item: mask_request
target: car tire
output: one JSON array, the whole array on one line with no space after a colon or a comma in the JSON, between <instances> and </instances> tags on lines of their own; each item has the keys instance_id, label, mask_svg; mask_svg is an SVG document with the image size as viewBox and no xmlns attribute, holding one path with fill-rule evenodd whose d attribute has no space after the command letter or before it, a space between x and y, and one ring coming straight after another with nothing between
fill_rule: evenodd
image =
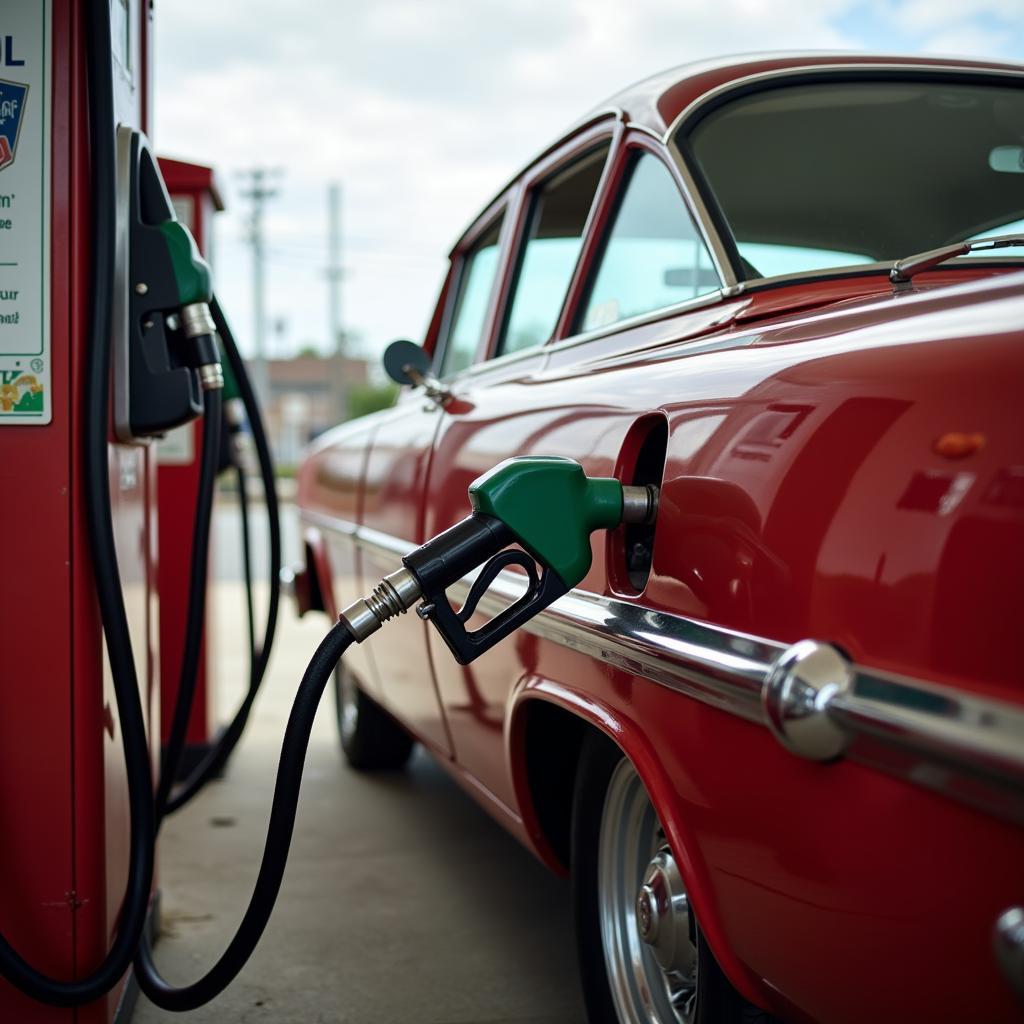
<instances>
[{"instance_id":1,"label":"car tire","mask_svg":"<svg viewBox=\"0 0 1024 1024\"><path fill-rule=\"evenodd\" d=\"M340 743L347 762L352 768L361 771L396 770L406 766L415 744L411 736L386 712L361 690L354 675L339 662L334 674L335 706Z\"/></svg>"},{"instance_id":2,"label":"car tire","mask_svg":"<svg viewBox=\"0 0 1024 1024\"><path fill-rule=\"evenodd\" d=\"M653 805L632 764L612 742L595 732L584 742L577 774L573 806L571 871L578 958L589 1024L771 1024L776 1019L746 1001L734 988L717 963L689 907L684 888ZM676 907L671 916L664 915L665 904ZM648 881L646 909L641 888ZM646 941L640 913L646 914Z\"/></svg>"}]
</instances>

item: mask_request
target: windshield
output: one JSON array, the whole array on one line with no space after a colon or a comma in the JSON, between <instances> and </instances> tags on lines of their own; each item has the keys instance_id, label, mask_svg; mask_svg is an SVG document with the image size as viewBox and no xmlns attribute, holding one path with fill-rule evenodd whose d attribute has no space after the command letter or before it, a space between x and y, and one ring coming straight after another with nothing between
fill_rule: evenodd
<instances>
[{"instance_id":1,"label":"windshield","mask_svg":"<svg viewBox=\"0 0 1024 1024\"><path fill-rule=\"evenodd\" d=\"M1014 229L1024 216L1024 87L962 84L934 81L854 82L783 86L737 99L712 111L688 133L690 156L716 199L736 243L745 279L895 260L953 242ZM679 138L679 148L686 153L688 140Z\"/></svg>"}]
</instances>

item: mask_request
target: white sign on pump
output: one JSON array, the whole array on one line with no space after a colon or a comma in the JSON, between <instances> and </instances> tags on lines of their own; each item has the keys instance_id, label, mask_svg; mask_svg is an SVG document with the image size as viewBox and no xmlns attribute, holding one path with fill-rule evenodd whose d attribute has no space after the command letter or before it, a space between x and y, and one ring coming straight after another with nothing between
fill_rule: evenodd
<instances>
[{"instance_id":1,"label":"white sign on pump","mask_svg":"<svg viewBox=\"0 0 1024 1024\"><path fill-rule=\"evenodd\" d=\"M0 425L40 425L50 423L52 412L50 369L50 32L51 0L41 2L6 4L0 24Z\"/></svg>"}]
</instances>

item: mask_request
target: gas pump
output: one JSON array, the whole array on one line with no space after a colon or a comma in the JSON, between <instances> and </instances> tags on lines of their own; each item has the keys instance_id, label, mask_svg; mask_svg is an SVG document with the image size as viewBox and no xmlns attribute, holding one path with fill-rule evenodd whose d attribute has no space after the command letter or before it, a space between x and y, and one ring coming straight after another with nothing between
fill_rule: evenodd
<instances>
[{"instance_id":1,"label":"gas pump","mask_svg":"<svg viewBox=\"0 0 1024 1024\"><path fill-rule=\"evenodd\" d=\"M180 553L190 549L192 514L200 476L203 421L198 418L166 434L157 444L158 586L160 597L160 716L162 745L168 743L181 669L181 639L185 631L185 611L188 606L188 573ZM178 219L188 228L204 258L210 259L214 214L225 208L218 181L211 167L160 156L158 164ZM193 703L179 775L191 771L211 749L215 730L213 715L215 676L210 670L216 627L208 608L200 648ZM222 435L222 472L226 460ZM225 408L232 402L225 387Z\"/></svg>"},{"instance_id":2,"label":"gas pump","mask_svg":"<svg viewBox=\"0 0 1024 1024\"><path fill-rule=\"evenodd\" d=\"M315 652L300 683L284 736L266 843L256 885L239 929L216 964L196 982L177 989L160 978L150 947L155 842L161 819L192 797L223 764L241 735L266 668L276 623L276 589L259 646L254 644L247 696L221 738L177 792L173 791L191 713L203 625L212 489L219 467L225 371L248 413L271 520L271 565L280 564L280 537L270 455L250 380L193 239L177 219L143 129L147 12L137 0L114 0L113 32L109 0L45 2L18 10L12 54L29 53L17 80L0 82L0 104L20 97L22 125L0 170L0 203L12 209L0 270L15 270L25 292L11 325L27 329L0 333L0 363L6 384L25 392L0 420L0 465L18 496L9 524L35 572L3 610L9 641L27 663L24 686L4 680L0 721L0 885L0 1018L27 1022L58 1021L110 1022L123 1007L128 967L143 992L159 1006L180 1012L213 1000L243 968L269 920L286 867L308 741L319 699L344 651L413 606L439 630L456 659L467 664L578 583L590 568L590 533L654 516L655 492L585 475L579 465L564 459L527 458L505 462L470 486L471 515L415 551L367 597L347 607ZM156 723L153 461L150 440L199 417L203 421L179 687L158 774L154 772ZM464 626L497 574L513 564L526 571L523 595L476 632ZM448 586L479 570L467 602L456 611L445 596ZM22 158L25 138L40 146L14 192L6 173ZM87 53L87 90L81 72L81 52Z\"/></svg>"},{"instance_id":3,"label":"gas pump","mask_svg":"<svg viewBox=\"0 0 1024 1024\"><path fill-rule=\"evenodd\" d=\"M0 620L6 662L0 672L0 877L3 881L0 917L3 950L50 977L74 979L105 961L115 931L126 935L97 985L69 991L70 998L92 997L77 1018L89 1024L113 1019L125 990L123 977L134 937L145 924L150 905L151 871L145 860L147 783L156 713L153 468L147 447L107 444L107 412L86 431L86 379L91 363L88 341L96 287L110 295L112 266L100 273L89 256L94 222L86 116L85 7L65 0L4 5L0 70L0 381L0 475L3 481L3 523L9 558L21 565L0 590ZM110 122L104 126L112 164L115 121L143 130L147 127L148 5L118 2L122 30L108 58ZM22 1022L67 1021L72 1015L39 1005L4 981L0 986L0 1019ZM105 655L96 593L103 590L120 633ZM107 524L98 561L92 554L91 523L98 515ZM134 784L124 768L122 743L127 742L140 780ZM137 726L129 740L116 717L121 704ZM35 978L16 963L13 976L32 992ZM102 449L87 463L86 449L98 433ZM131 843L129 807L142 815ZM126 585L110 585L114 560ZM88 478L105 488L88 497Z\"/></svg>"}]
</instances>

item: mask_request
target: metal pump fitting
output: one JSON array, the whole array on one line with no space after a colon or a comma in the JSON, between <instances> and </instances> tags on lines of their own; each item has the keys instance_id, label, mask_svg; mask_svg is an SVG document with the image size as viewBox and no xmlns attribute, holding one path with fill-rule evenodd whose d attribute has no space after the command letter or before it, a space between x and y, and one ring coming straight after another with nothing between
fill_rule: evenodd
<instances>
[{"instance_id":1,"label":"metal pump fitting","mask_svg":"<svg viewBox=\"0 0 1024 1024\"><path fill-rule=\"evenodd\" d=\"M224 385L223 371L219 361L216 357L216 344L214 340L216 329L208 304L201 301L184 305L180 311L181 328L186 338L197 343L197 351L199 358L205 360L197 366L201 386L204 391L222 389Z\"/></svg>"},{"instance_id":2,"label":"metal pump fitting","mask_svg":"<svg viewBox=\"0 0 1024 1024\"><path fill-rule=\"evenodd\" d=\"M622 485L622 522L626 524L638 524L649 525L655 522L658 508L659 490L656 485Z\"/></svg>"},{"instance_id":3,"label":"metal pump fitting","mask_svg":"<svg viewBox=\"0 0 1024 1024\"><path fill-rule=\"evenodd\" d=\"M181 324L184 333L187 338L192 339L206 335L212 335L216 334L216 328L207 302L193 302L180 308Z\"/></svg>"},{"instance_id":4,"label":"metal pump fitting","mask_svg":"<svg viewBox=\"0 0 1024 1024\"><path fill-rule=\"evenodd\" d=\"M220 363L202 364L198 369L201 386L204 391L223 389L224 385L223 372Z\"/></svg>"},{"instance_id":5,"label":"metal pump fitting","mask_svg":"<svg viewBox=\"0 0 1024 1024\"><path fill-rule=\"evenodd\" d=\"M388 620L406 612L421 596L422 590L415 576L407 569L403 568L383 578L368 597L355 601L341 612L338 618L347 625L357 642L362 642L380 628Z\"/></svg>"}]
</instances>

